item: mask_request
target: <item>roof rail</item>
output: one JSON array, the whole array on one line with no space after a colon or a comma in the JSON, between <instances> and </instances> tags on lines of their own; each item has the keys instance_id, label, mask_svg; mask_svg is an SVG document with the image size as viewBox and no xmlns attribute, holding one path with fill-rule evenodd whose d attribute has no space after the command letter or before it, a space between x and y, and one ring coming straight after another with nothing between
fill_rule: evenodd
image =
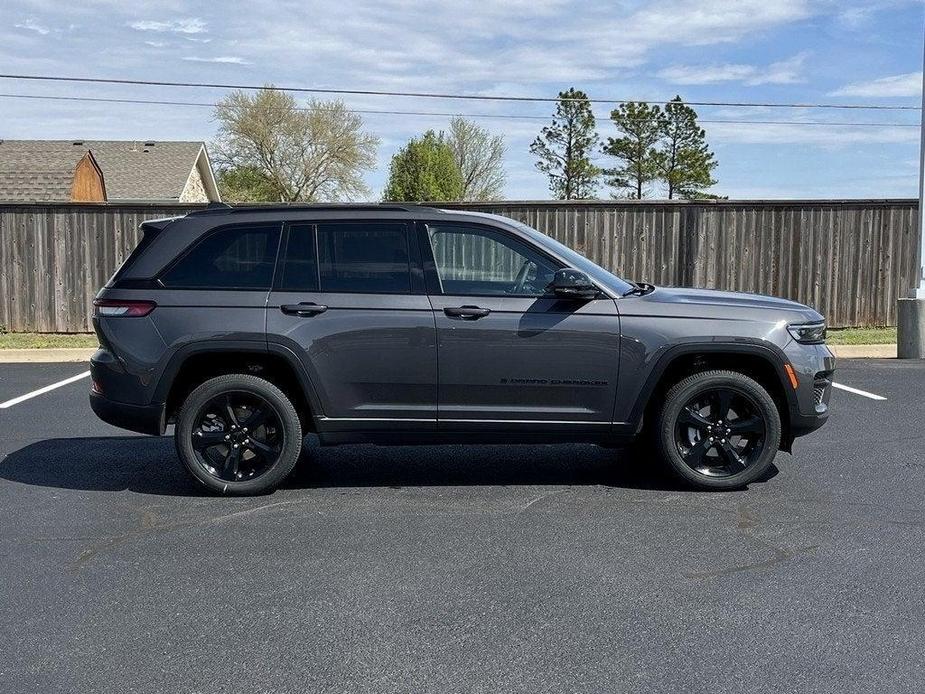
<instances>
[{"instance_id":1,"label":"roof rail","mask_svg":"<svg viewBox=\"0 0 925 694\"><path fill-rule=\"evenodd\" d=\"M196 216L216 214L225 214L267 212L277 212L299 210L324 211L357 211L361 212L390 211L402 211L406 212L423 211L430 213L441 213L439 209L417 204L400 204L386 203L380 204L358 203L281 203L253 204L237 206L231 206L225 203L211 202L206 208L190 212L187 216Z\"/></svg>"}]
</instances>

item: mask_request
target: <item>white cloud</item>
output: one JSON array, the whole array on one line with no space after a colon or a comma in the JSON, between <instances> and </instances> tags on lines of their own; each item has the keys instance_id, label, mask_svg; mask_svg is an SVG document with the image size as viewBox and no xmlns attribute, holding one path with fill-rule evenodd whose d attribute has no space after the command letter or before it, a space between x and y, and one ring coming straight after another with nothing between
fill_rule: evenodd
<instances>
[{"instance_id":1,"label":"white cloud","mask_svg":"<svg viewBox=\"0 0 925 694\"><path fill-rule=\"evenodd\" d=\"M343 0L341 12L319 14L309 3L290 7L284 15L274 10L269 0L250 0L251 19L236 48L255 64L312 65L325 84L374 84L380 88L419 89L425 82L429 91L443 90L480 92L498 83L518 84L518 91L534 91L540 84L542 93L548 94L550 82L560 87L588 85L591 81L615 83L636 71L657 51L670 44L692 46L730 42L764 33L810 15L810 0L651 0L615 10L612 0L551 0L481 3L476 12L469 4L451 0L433 0L425 6L406 0L382 0L372 3ZM787 66L782 64L777 74L767 77L779 82L790 78L781 73ZM233 16L236 4L233 0L227 12Z\"/></svg>"},{"instance_id":2,"label":"white cloud","mask_svg":"<svg viewBox=\"0 0 925 694\"><path fill-rule=\"evenodd\" d=\"M50 32L49 28L36 22L33 18L29 18L13 26L17 28L35 32L41 35L46 35Z\"/></svg>"},{"instance_id":3,"label":"white cloud","mask_svg":"<svg viewBox=\"0 0 925 694\"><path fill-rule=\"evenodd\" d=\"M874 8L866 7L852 7L844 10L837 15L837 20L849 28L856 29L867 24L870 20L874 12Z\"/></svg>"},{"instance_id":4,"label":"white cloud","mask_svg":"<svg viewBox=\"0 0 925 694\"><path fill-rule=\"evenodd\" d=\"M182 60L191 62L214 63L225 64L248 65L252 63L238 56L220 56L212 57L184 56Z\"/></svg>"},{"instance_id":5,"label":"white cloud","mask_svg":"<svg viewBox=\"0 0 925 694\"><path fill-rule=\"evenodd\" d=\"M149 41L144 41L145 44L152 47L159 48L165 47L167 45L166 42L160 41L153 41L147 40Z\"/></svg>"},{"instance_id":6,"label":"white cloud","mask_svg":"<svg viewBox=\"0 0 925 694\"><path fill-rule=\"evenodd\" d=\"M625 36L642 37L654 45L665 41L687 45L706 45L737 40L751 34L808 17L812 13L808 0L780 0L773 2L761 0L670 0L666 2L648 4L646 8L629 17L625 25Z\"/></svg>"},{"instance_id":7,"label":"white cloud","mask_svg":"<svg viewBox=\"0 0 925 694\"><path fill-rule=\"evenodd\" d=\"M888 97L913 97L921 94L923 76L921 71L885 77L864 82L851 83L837 90L830 92L829 96L844 96L873 98Z\"/></svg>"},{"instance_id":8,"label":"white cloud","mask_svg":"<svg viewBox=\"0 0 925 694\"><path fill-rule=\"evenodd\" d=\"M186 18L178 20L158 21L149 20L132 22L128 25L134 29L140 31L146 31L162 33L195 34L203 33L207 31L206 24L202 19L196 18Z\"/></svg>"},{"instance_id":9,"label":"white cloud","mask_svg":"<svg viewBox=\"0 0 925 694\"><path fill-rule=\"evenodd\" d=\"M744 64L686 65L674 65L659 71L656 76L672 84L693 85L714 84L724 82L740 82L750 85L775 84L790 84L802 81L801 70L808 53L800 53L792 58L774 63L766 67Z\"/></svg>"}]
</instances>

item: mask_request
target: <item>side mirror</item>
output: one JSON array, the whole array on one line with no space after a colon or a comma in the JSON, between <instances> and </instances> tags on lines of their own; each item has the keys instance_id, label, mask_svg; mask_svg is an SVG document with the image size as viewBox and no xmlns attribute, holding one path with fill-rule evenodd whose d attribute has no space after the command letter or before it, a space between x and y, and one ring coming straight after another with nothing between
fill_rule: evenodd
<instances>
[{"instance_id":1,"label":"side mirror","mask_svg":"<svg viewBox=\"0 0 925 694\"><path fill-rule=\"evenodd\" d=\"M571 268L564 268L556 271L552 281L547 288L555 293L558 298L571 299L590 300L598 297L600 292L587 274L579 270Z\"/></svg>"}]
</instances>

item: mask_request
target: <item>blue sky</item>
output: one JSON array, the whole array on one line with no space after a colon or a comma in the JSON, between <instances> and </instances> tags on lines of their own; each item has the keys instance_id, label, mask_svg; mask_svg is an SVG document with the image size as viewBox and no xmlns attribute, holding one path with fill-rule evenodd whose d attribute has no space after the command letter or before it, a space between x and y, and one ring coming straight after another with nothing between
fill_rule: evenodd
<instances>
[{"instance_id":1,"label":"blue sky","mask_svg":"<svg viewBox=\"0 0 925 694\"><path fill-rule=\"evenodd\" d=\"M24 2L6 0L0 13L0 72L142 79L529 96L549 96L573 85L595 98L663 100L679 94L687 100L901 105L920 106L923 26L922 0L653 0L649 2L534 0L488 2L385 0L326 3L254 0L213 3L86 0L83 4L43 0ZM918 133L918 112L700 107L703 121L824 121L828 123L874 123L878 126L705 122L708 138L719 159L716 192L735 198L838 197L914 197L917 193ZM0 138L211 139L216 128L208 108L81 103L1 97ZM506 138L507 199L547 199L546 180L534 167L528 148L544 120L487 118L491 115L549 116L553 105L398 98L344 97L350 108L480 114L478 121ZM0 93L214 102L223 95L220 90L41 83L0 79ZM391 155L412 135L446 126L446 116L365 115L365 127L381 139L378 170L366 177L376 196L381 192ZM597 105L599 134L612 135L605 104Z\"/></svg>"}]
</instances>

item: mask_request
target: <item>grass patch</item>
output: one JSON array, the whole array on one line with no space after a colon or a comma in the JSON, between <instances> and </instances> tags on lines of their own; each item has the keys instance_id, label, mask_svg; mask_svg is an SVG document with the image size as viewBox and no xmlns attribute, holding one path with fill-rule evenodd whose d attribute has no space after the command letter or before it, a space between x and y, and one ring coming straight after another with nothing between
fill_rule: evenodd
<instances>
[{"instance_id":1,"label":"grass patch","mask_svg":"<svg viewBox=\"0 0 925 694\"><path fill-rule=\"evenodd\" d=\"M0 333L0 349L66 348L93 348L98 346L98 340L95 334L79 333L75 334L17 333Z\"/></svg>"},{"instance_id":2,"label":"grass patch","mask_svg":"<svg viewBox=\"0 0 925 694\"><path fill-rule=\"evenodd\" d=\"M830 344L839 345L895 344L897 340L897 329L893 327L884 327L880 328L860 328L828 329L826 342Z\"/></svg>"}]
</instances>

